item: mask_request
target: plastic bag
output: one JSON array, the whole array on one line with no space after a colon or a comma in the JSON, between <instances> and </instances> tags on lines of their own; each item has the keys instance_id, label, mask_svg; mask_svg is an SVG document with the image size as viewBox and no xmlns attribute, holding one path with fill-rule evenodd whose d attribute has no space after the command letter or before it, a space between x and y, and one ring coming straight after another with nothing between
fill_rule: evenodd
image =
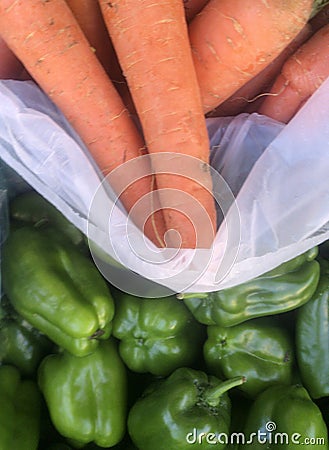
<instances>
[{"instance_id":1,"label":"plastic bag","mask_svg":"<svg viewBox=\"0 0 329 450\"><path fill-rule=\"evenodd\" d=\"M224 217L211 249L159 249L149 242L127 217L108 185L102 181L102 177L85 147L62 115L42 91L33 82L0 81L0 154L3 161L55 206L88 237L96 264L110 282L125 291L137 295L154 297L167 295L173 292L207 292L234 286L259 275L290 259L329 238L329 185L327 178L329 171L329 80L327 80L287 126L257 114L244 114L234 117L206 119L211 145L211 164L219 181Z\"/></svg>"}]
</instances>

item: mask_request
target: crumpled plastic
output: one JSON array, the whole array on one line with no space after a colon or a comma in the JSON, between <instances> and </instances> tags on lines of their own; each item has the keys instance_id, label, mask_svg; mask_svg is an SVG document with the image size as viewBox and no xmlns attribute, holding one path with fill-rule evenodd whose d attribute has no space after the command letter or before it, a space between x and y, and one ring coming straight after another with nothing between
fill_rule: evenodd
<instances>
[{"instance_id":1,"label":"crumpled plastic","mask_svg":"<svg viewBox=\"0 0 329 450\"><path fill-rule=\"evenodd\" d=\"M210 163L220 181L224 207L218 211L222 221L211 249L158 249L135 227L103 178L85 146L58 109L34 82L6 80L0 82L0 158L31 187L40 193L56 207L87 236L95 262L106 278L117 287L135 295L150 296L163 296L173 292L209 292L231 287L256 277L307 250L329 239L329 79L313 94L287 126L259 114L241 114L235 117L209 118L207 124L211 148Z\"/></svg>"}]
</instances>

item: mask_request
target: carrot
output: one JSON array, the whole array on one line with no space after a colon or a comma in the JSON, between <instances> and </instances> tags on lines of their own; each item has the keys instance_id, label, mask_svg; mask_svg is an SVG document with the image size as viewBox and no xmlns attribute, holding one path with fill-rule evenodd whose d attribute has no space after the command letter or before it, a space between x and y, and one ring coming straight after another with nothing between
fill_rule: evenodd
<instances>
[{"instance_id":1,"label":"carrot","mask_svg":"<svg viewBox=\"0 0 329 450\"><path fill-rule=\"evenodd\" d=\"M266 97L258 112L283 122L288 122L296 113L304 103L329 76L329 24L319 30L286 61L270 92L270 96Z\"/></svg>"},{"instance_id":2,"label":"carrot","mask_svg":"<svg viewBox=\"0 0 329 450\"><path fill-rule=\"evenodd\" d=\"M298 34L281 53L258 74L246 83L231 96L212 111L209 114L209 116L233 116L243 112L256 112L264 99L267 91L270 89L274 80L279 73L286 59L294 53L312 34L312 28L308 22Z\"/></svg>"},{"instance_id":3,"label":"carrot","mask_svg":"<svg viewBox=\"0 0 329 450\"><path fill-rule=\"evenodd\" d=\"M305 25L311 15L313 0L211 0L189 24L189 32L195 67L201 92L202 100L205 112L209 112L227 99L243 85L259 73L282 52L285 47L289 44Z\"/></svg>"},{"instance_id":4,"label":"carrot","mask_svg":"<svg viewBox=\"0 0 329 450\"><path fill-rule=\"evenodd\" d=\"M250 113L254 112L258 112L261 105L266 98L269 91L280 72L285 61L297 51L299 47L309 39L322 27L329 23L329 2L319 10L309 21L303 29L287 48L282 53L282 54L269 66L274 66L273 75L275 75L272 79L270 83L263 87L261 92L259 92L255 102L251 102L245 111ZM272 72L270 67L268 69ZM267 68L263 71L266 72Z\"/></svg>"},{"instance_id":5,"label":"carrot","mask_svg":"<svg viewBox=\"0 0 329 450\"><path fill-rule=\"evenodd\" d=\"M137 1L131 0L99 0L105 21L120 63L126 78L141 124L147 148L152 157L152 162L167 230L172 230L171 237L174 246L178 246L178 234L183 248L208 247L212 244L216 227L215 205L212 195L212 181L207 165L209 158L209 144L207 130L191 53L183 4L182 0L165 0L161 2L146 0ZM184 176L175 174L176 170L185 172Z\"/></svg>"},{"instance_id":6,"label":"carrot","mask_svg":"<svg viewBox=\"0 0 329 450\"><path fill-rule=\"evenodd\" d=\"M95 55L69 7L64 0L0 0L0 27L2 37L27 70L45 92L61 110L85 143L102 172L106 175L124 163L145 153L144 142L102 66ZM164 223L160 214L151 215L146 222L151 207L159 205L155 192L145 209L144 214L131 217L153 242L163 246ZM152 176L141 179L126 189L120 197L128 212L140 198L152 191ZM143 176L150 168L135 163L134 174L127 173L127 178ZM123 185L113 187L119 194Z\"/></svg>"},{"instance_id":7,"label":"carrot","mask_svg":"<svg viewBox=\"0 0 329 450\"><path fill-rule=\"evenodd\" d=\"M20 76L24 68L22 64L12 51L8 47L5 41L0 38L0 79L19 79Z\"/></svg>"},{"instance_id":8,"label":"carrot","mask_svg":"<svg viewBox=\"0 0 329 450\"><path fill-rule=\"evenodd\" d=\"M223 116L236 115L242 112L246 112L250 113L259 111L260 106L266 97L275 79L279 74L285 61L305 42L317 31L322 27L329 23L329 2L307 23L301 31L285 49L281 52L279 56L257 75L243 86L228 99L221 104L221 105L209 114L212 116Z\"/></svg>"}]
</instances>

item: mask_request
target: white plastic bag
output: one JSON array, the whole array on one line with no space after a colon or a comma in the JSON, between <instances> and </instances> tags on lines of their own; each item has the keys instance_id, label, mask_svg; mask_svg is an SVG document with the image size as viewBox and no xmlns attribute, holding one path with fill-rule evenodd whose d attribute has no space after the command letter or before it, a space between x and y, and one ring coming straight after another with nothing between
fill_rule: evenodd
<instances>
[{"instance_id":1,"label":"white plastic bag","mask_svg":"<svg viewBox=\"0 0 329 450\"><path fill-rule=\"evenodd\" d=\"M219 183L225 219L218 230L214 244L210 250L170 249L159 249L145 239L141 232L131 223L106 184L85 147L60 112L33 82L0 81L0 154L3 161L21 176L30 185L52 203L90 239L92 252L97 265L109 281L121 289L136 295L162 296L172 292L208 292L234 286L261 274L292 258L329 238L329 80L327 80L304 106L287 126L256 114L243 114L236 117L206 119L211 143L211 165L220 173ZM120 263L120 268L106 264L107 256ZM95 243L103 251L102 258L95 250Z\"/></svg>"}]
</instances>

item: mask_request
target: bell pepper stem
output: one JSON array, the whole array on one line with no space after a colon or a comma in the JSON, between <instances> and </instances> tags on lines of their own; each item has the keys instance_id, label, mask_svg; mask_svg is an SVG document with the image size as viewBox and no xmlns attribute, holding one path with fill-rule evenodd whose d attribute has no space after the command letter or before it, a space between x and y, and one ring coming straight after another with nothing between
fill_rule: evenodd
<instances>
[{"instance_id":1,"label":"bell pepper stem","mask_svg":"<svg viewBox=\"0 0 329 450\"><path fill-rule=\"evenodd\" d=\"M178 300L182 300L192 298L196 298L201 299L206 298L208 297L208 293L179 293L175 295Z\"/></svg>"},{"instance_id":2,"label":"bell pepper stem","mask_svg":"<svg viewBox=\"0 0 329 450\"><path fill-rule=\"evenodd\" d=\"M218 385L214 387L208 389L204 394L204 398L207 403L211 406L216 406L218 405L220 401L220 397L226 392L234 387L238 386L246 382L246 377L242 376L238 376L231 379L226 380Z\"/></svg>"}]
</instances>

